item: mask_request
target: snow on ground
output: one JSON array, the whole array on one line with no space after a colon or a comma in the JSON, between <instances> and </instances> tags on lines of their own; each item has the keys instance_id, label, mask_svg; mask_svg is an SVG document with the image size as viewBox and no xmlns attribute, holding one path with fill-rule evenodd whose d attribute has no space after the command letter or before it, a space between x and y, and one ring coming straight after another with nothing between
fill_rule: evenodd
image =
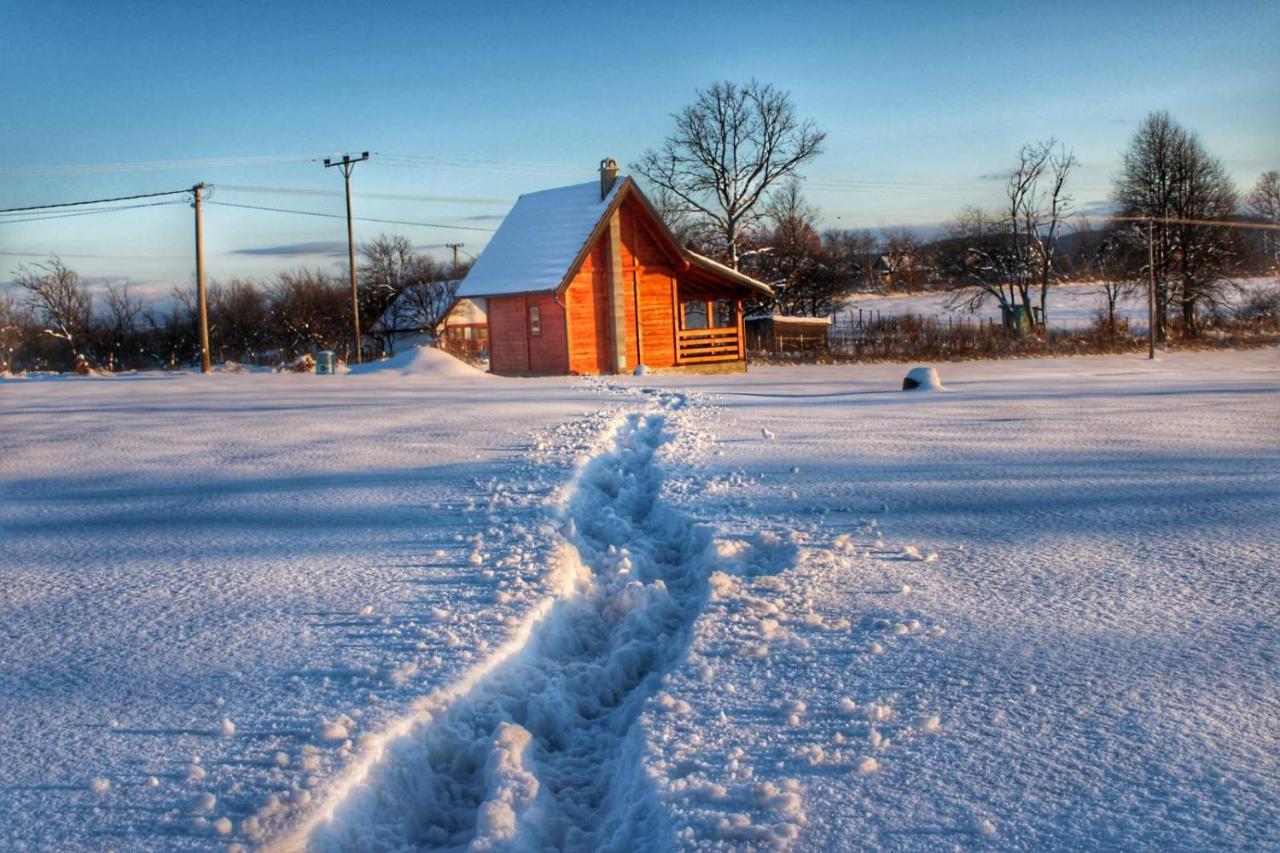
<instances>
[{"instance_id":1,"label":"snow on ground","mask_svg":"<svg viewBox=\"0 0 1280 853\"><path fill-rule=\"evenodd\" d=\"M851 316L856 324L859 309L887 316L911 314L930 317L951 315L958 319L977 319L1000 322L1000 309L994 299L988 299L977 312L969 313L961 307L949 308L950 292L927 292L915 294L881 296L859 295L849 298L836 315L837 325L846 324ZM1106 300L1100 285L1089 283L1068 283L1051 288L1048 300L1048 312L1051 327L1063 329L1085 328L1093 324L1098 316L1106 312ZM1147 323L1146 291L1141 291L1124 297L1117 305L1117 316L1126 319L1135 331L1145 330ZM1238 283L1240 291L1228 291L1226 295L1229 305L1239 301L1240 294L1278 287L1280 278L1242 278Z\"/></svg>"},{"instance_id":2,"label":"snow on ground","mask_svg":"<svg viewBox=\"0 0 1280 853\"><path fill-rule=\"evenodd\" d=\"M1271 351L944 364L945 394L901 393L902 366L759 368L744 376L505 380L414 359L340 377L237 375L1 382L4 456L0 575L0 822L14 847L79 849L256 846L362 849L881 848L1265 848L1280 845L1280 681L1276 544L1280 537L1280 359Z\"/></svg>"},{"instance_id":3,"label":"snow on ground","mask_svg":"<svg viewBox=\"0 0 1280 853\"><path fill-rule=\"evenodd\" d=\"M747 379L688 378L679 386L716 395L717 451L682 501L716 524L722 542L771 535L797 549L797 558L711 578L712 600L696 627L689 654L666 688L685 713L650 712L649 756L669 812L691 840L785 837L778 810L800 815L799 847L1067 849L1274 849L1280 842L1280 567L1280 360L1274 351L1141 358L1105 357L945 365L942 376L951 394L896 393L903 367L755 369Z\"/></svg>"}]
</instances>

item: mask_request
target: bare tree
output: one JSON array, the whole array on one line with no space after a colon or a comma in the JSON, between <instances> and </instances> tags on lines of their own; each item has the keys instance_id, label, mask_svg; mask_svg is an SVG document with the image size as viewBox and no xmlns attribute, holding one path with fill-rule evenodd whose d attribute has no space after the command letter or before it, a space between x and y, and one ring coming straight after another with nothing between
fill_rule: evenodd
<instances>
[{"instance_id":1,"label":"bare tree","mask_svg":"<svg viewBox=\"0 0 1280 853\"><path fill-rule=\"evenodd\" d=\"M1043 183L1037 180L1023 210L1023 230L1037 263L1039 282L1039 324L1046 329L1048 325L1047 299L1049 288L1057 282L1058 274L1057 266L1058 248L1064 229L1064 223L1073 213L1073 198L1066 192L1066 182L1079 162L1073 152L1051 139L1032 148L1031 160L1041 158L1044 164Z\"/></svg>"},{"instance_id":2,"label":"bare tree","mask_svg":"<svg viewBox=\"0 0 1280 853\"><path fill-rule=\"evenodd\" d=\"M1237 206L1237 193L1222 163L1207 152L1197 135L1179 126L1166 111L1148 114L1124 154L1122 170L1115 180L1113 195L1125 217L1153 218L1153 248L1157 303L1157 334L1163 338L1167 330L1170 307L1180 302L1184 328L1193 333L1197 327L1197 305L1218 303L1223 286L1236 266L1239 257L1238 236L1229 229L1167 220L1210 220L1230 218Z\"/></svg>"},{"instance_id":3,"label":"bare tree","mask_svg":"<svg viewBox=\"0 0 1280 853\"><path fill-rule=\"evenodd\" d=\"M421 274L424 263L434 266L432 258L416 253L409 239L401 235L380 234L375 240L360 245L359 249L362 259L359 268L360 302L362 315L374 319L380 317L395 300L404 287L417 275Z\"/></svg>"},{"instance_id":4,"label":"bare tree","mask_svg":"<svg viewBox=\"0 0 1280 853\"><path fill-rule=\"evenodd\" d=\"M423 329L433 336L438 337L456 301L456 295L460 280L420 280L407 285L395 304L396 320L406 328Z\"/></svg>"},{"instance_id":5,"label":"bare tree","mask_svg":"<svg viewBox=\"0 0 1280 853\"><path fill-rule=\"evenodd\" d=\"M909 226L897 226L881 228L882 261L890 284L911 289L919 285L922 279L923 242L915 229Z\"/></svg>"},{"instance_id":6,"label":"bare tree","mask_svg":"<svg viewBox=\"0 0 1280 853\"><path fill-rule=\"evenodd\" d=\"M1270 170L1261 175L1246 200L1250 212L1265 224L1280 225L1280 171ZM1263 249L1273 267L1280 266L1280 236L1274 231L1264 231L1262 239Z\"/></svg>"},{"instance_id":7,"label":"bare tree","mask_svg":"<svg viewBox=\"0 0 1280 853\"><path fill-rule=\"evenodd\" d=\"M825 134L811 121L798 119L788 94L754 80L742 86L722 81L696 93L695 101L675 115L676 129L659 150L649 150L631 168L656 188L666 190L715 225L722 240L724 256L735 270L739 264L739 241L744 230L761 219L760 204L775 183L791 175L821 151Z\"/></svg>"},{"instance_id":8,"label":"bare tree","mask_svg":"<svg viewBox=\"0 0 1280 853\"><path fill-rule=\"evenodd\" d=\"M947 238L973 242L987 236L996 230L999 216L986 211L975 205L966 205L960 210L952 221L943 226L943 231Z\"/></svg>"},{"instance_id":9,"label":"bare tree","mask_svg":"<svg viewBox=\"0 0 1280 853\"><path fill-rule=\"evenodd\" d=\"M267 350L273 348L273 343L278 336L277 325L273 319L270 300L266 291L251 279L234 278L224 284L220 282L210 283L208 290L211 346L219 360L255 361Z\"/></svg>"},{"instance_id":10,"label":"bare tree","mask_svg":"<svg viewBox=\"0 0 1280 853\"><path fill-rule=\"evenodd\" d=\"M1007 316L1020 308L1032 328L1047 323L1047 294L1058 278L1057 257L1064 224L1072 212L1072 200L1066 190L1067 180L1078 163L1074 155L1054 139L1025 145L1019 150L1017 162L1006 179L1004 207L989 227L985 214L972 206L962 210L952 228L965 245L959 261L962 284L976 287L975 291L952 302L975 308L990 296L996 298Z\"/></svg>"},{"instance_id":11,"label":"bare tree","mask_svg":"<svg viewBox=\"0 0 1280 853\"><path fill-rule=\"evenodd\" d=\"M287 354L291 356L319 349L350 350L348 330L350 326L351 312L349 292L342 281L322 271L301 268L294 271L283 272L278 275L270 293L271 314L277 328L277 339Z\"/></svg>"},{"instance_id":12,"label":"bare tree","mask_svg":"<svg viewBox=\"0 0 1280 853\"><path fill-rule=\"evenodd\" d=\"M14 294L0 291L0 374L7 374L13 371L15 353L25 337L27 328L31 323L29 314L19 302Z\"/></svg>"},{"instance_id":13,"label":"bare tree","mask_svg":"<svg viewBox=\"0 0 1280 853\"><path fill-rule=\"evenodd\" d=\"M16 272L15 284L27 294L26 304L45 335L66 341L73 360L83 355L80 349L82 336L90 329L92 322L92 299L87 285L81 281L77 273L66 265L54 254L49 261L28 266L20 266Z\"/></svg>"},{"instance_id":14,"label":"bare tree","mask_svg":"<svg viewBox=\"0 0 1280 853\"><path fill-rule=\"evenodd\" d=\"M754 241L759 244L758 250L751 255L750 271L771 284L775 296L758 307L793 315L825 316L833 310L836 296L847 289L847 283L842 286L826 260L821 239L816 229L818 211L804 199L800 178L793 176L781 184L769 198L763 212L768 228L761 229Z\"/></svg>"},{"instance_id":15,"label":"bare tree","mask_svg":"<svg viewBox=\"0 0 1280 853\"><path fill-rule=\"evenodd\" d=\"M823 233L823 243L828 259L838 277L847 281L850 292L855 288L866 289L872 286L873 279L871 271L875 261L878 242L875 233L870 229L829 229Z\"/></svg>"},{"instance_id":16,"label":"bare tree","mask_svg":"<svg viewBox=\"0 0 1280 853\"><path fill-rule=\"evenodd\" d=\"M1116 308L1121 300L1141 290L1144 278L1143 272L1146 259L1139 246L1132 240L1127 238L1123 230L1110 229L1103 234L1089 254L1086 270L1097 282L1106 304L1105 329L1113 335L1117 329ZM1090 227L1087 221L1081 226L1081 231L1089 231Z\"/></svg>"},{"instance_id":17,"label":"bare tree","mask_svg":"<svg viewBox=\"0 0 1280 853\"><path fill-rule=\"evenodd\" d=\"M118 287L107 283L103 298L106 308L106 312L102 319L102 343L106 351L107 369L113 371L118 369L124 348L131 342L135 343L144 317L144 306L142 300L132 296L129 291L129 286L127 282Z\"/></svg>"}]
</instances>

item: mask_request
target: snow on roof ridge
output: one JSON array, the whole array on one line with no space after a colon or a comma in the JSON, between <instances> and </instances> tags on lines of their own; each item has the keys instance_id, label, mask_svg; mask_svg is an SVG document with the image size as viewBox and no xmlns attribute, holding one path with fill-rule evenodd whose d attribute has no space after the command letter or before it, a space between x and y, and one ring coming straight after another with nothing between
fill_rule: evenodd
<instances>
[{"instance_id":1,"label":"snow on roof ridge","mask_svg":"<svg viewBox=\"0 0 1280 853\"><path fill-rule=\"evenodd\" d=\"M721 273L747 286L760 290L768 295L773 295L773 290L769 285L730 267L684 247L680 248L691 262Z\"/></svg>"},{"instance_id":2,"label":"snow on roof ridge","mask_svg":"<svg viewBox=\"0 0 1280 853\"><path fill-rule=\"evenodd\" d=\"M768 319L799 323L809 323L829 325L833 322L831 317L819 317L796 315L789 315L777 313L765 313L754 313L744 318L746 320Z\"/></svg>"}]
</instances>

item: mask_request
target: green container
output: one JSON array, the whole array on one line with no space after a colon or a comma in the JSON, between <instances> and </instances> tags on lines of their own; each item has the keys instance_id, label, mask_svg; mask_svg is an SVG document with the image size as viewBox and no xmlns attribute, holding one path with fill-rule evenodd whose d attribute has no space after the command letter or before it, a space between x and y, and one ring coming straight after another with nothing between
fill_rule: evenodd
<instances>
[{"instance_id":1,"label":"green container","mask_svg":"<svg viewBox=\"0 0 1280 853\"><path fill-rule=\"evenodd\" d=\"M316 353L316 360L315 373L318 375L335 375L335 353L332 351L320 351Z\"/></svg>"}]
</instances>

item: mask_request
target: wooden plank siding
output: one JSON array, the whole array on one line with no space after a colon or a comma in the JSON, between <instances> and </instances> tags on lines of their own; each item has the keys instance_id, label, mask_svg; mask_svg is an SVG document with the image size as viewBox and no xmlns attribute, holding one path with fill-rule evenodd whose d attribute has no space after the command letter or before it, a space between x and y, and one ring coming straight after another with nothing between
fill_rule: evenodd
<instances>
[{"instance_id":1,"label":"wooden plank siding","mask_svg":"<svg viewBox=\"0 0 1280 853\"><path fill-rule=\"evenodd\" d=\"M655 368L675 366L675 331L672 295L673 272L670 260L650 231L645 211L638 203L632 202L623 207L622 218L624 280L632 285L628 309L629 322L638 330L638 335L629 335L628 348L628 356L634 364L642 363Z\"/></svg>"},{"instance_id":2,"label":"wooden plank siding","mask_svg":"<svg viewBox=\"0 0 1280 853\"><path fill-rule=\"evenodd\" d=\"M529 359L528 340L523 296L507 296L503 297L492 297L487 300L487 309L490 332L490 368L493 373L508 375L521 375L529 371Z\"/></svg>"},{"instance_id":3,"label":"wooden plank siding","mask_svg":"<svg viewBox=\"0 0 1280 853\"><path fill-rule=\"evenodd\" d=\"M608 261L605 241L601 240L592 247L579 270L565 291L564 300L567 305L572 336L568 342L569 372L590 374L605 373L611 371L608 318Z\"/></svg>"},{"instance_id":4,"label":"wooden plank siding","mask_svg":"<svg viewBox=\"0 0 1280 853\"><path fill-rule=\"evenodd\" d=\"M568 372L566 349L566 331L564 311L550 293L532 294L490 298L488 314L490 341L490 368L493 373L505 375L555 374ZM530 334L530 307L537 307L539 314L539 335Z\"/></svg>"},{"instance_id":5,"label":"wooden plank siding","mask_svg":"<svg viewBox=\"0 0 1280 853\"><path fill-rule=\"evenodd\" d=\"M551 292L526 295L525 300L527 318L529 308L537 307L539 311L541 334L529 336L529 373L544 375L564 374L569 372L566 339L567 334L565 312Z\"/></svg>"}]
</instances>

